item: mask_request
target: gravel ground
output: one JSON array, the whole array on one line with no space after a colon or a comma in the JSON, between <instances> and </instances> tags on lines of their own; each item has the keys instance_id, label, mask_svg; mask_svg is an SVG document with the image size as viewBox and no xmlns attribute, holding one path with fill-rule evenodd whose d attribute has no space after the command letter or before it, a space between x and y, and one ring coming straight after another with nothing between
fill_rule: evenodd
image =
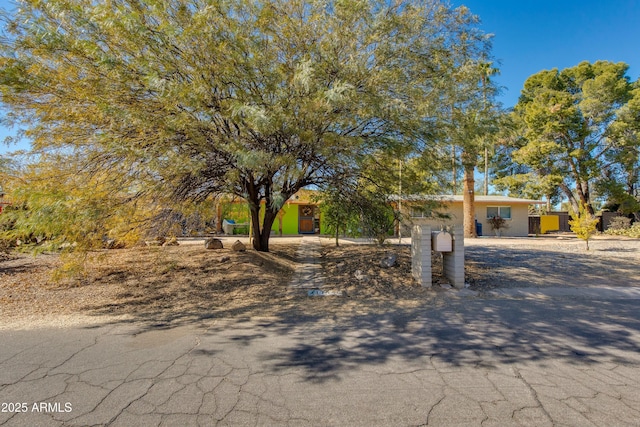
<instances>
[{"instance_id":1,"label":"gravel ground","mask_svg":"<svg viewBox=\"0 0 640 427\"><path fill-rule=\"evenodd\" d=\"M570 287L611 286L640 286L640 240L609 236L597 236L590 240L590 250L587 251L585 242L572 236L559 235L534 238L489 238L469 239L465 241L467 265L484 272L479 281L472 286L479 290L506 287L547 287L566 286Z\"/></svg>"},{"instance_id":2,"label":"gravel ground","mask_svg":"<svg viewBox=\"0 0 640 427\"><path fill-rule=\"evenodd\" d=\"M443 283L438 257L434 255L434 287L430 290L422 288L410 278L410 245L397 246L393 240L382 248L375 245L344 241L339 249L333 247L330 240L323 239L322 265L331 289L341 290L344 297L315 299L289 292L287 284L297 262L295 256L300 239L274 239L272 254L261 254L251 250L236 254L227 249L220 251L205 251L198 240L186 241L180 247L108 251L93 258L85 275L78 280L57 282L51 279L51 272L64 263L57 255L30 256L20 255L0 258L0 328L23 329L47 326L62 327L74 324L100 323L111 321L197 321L203 318L233 316L261 316L287 313L293 316L340 315L346 311L383 312L392 307L420 307L446 299L437 283ZM567 236L546 236L537 238L483 238L466 240L466 282L481 295L498 288L632 286L640 286L640 239L598 236L590 242L591 250L587 251L583 241ZM389 253L398 255L398 265L390 269L380 268L380 259ZM355 279L358 269L367 280Z\"/></svg>"}]
</instances>

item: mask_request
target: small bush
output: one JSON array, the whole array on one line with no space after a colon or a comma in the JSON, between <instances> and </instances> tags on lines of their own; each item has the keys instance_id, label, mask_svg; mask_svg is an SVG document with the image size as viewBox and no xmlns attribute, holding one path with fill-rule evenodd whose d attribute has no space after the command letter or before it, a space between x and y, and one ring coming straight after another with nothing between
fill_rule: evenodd
<instances>
[{"instance_id":1,"label":"small bush","mask_svg":"<svg viewBox=\"0 0 640 427\"><path fill-rule=\"evenodd\" d=\"M617 216L617 217L612 218L609 223L608 229L619 230L625 230L630 228L631 224L631 219L626 217L621 216Z\"/></svg>"},{"instance_id":2,"label":"small bush","mask_svg":"<svg viewBox=\"0 0 640 427\"><path fill-rule=\"evenodd\" d=\"M626 229L613 229L611 228L606 231L605 230L605 234L610 235L625 236L635 238L640 238L640 223L637 223Z\"/></svg>"},{"instance_id":3,"label":"small bush","mask_svg":"<svg viewBox=\"0 0 640 427\"><path fill-rule=\"evenodd\" d=\"M577 213L571 210L570 215L572 219L568 221L571 229L579 239L585 240L586 244L586 249L589 250L589 240L592 235L596 234L597 230L597 224L599 220L588 212L586 205L581 204Z\"/></svg>"},{"instance_id":4,"label":"small bush","mask_svg":"<svg viewBox=\"0 0 640 427\"><path fill-rule=\"evenodd\" d=\"M493 217L488 219L488 221L490 225L492 230L499 230L508 228L508 225L505 219L499 216L495 216Z\"/></svg>"}]
</instances>

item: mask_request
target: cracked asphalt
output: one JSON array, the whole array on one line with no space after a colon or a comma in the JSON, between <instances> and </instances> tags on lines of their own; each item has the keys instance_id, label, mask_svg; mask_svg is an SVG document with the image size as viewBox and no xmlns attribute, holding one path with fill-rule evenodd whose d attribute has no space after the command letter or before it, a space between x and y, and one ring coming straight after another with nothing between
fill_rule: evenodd
<instances>
[{"instance_id":1,"label":"cracked asphalt","mask_svg":"<svg viewBox=\"0 0 640 427\"><path fill-rule=\"evenodd\" d=\"M331 320L323 317L206 320L194 325L141 324L115 323L96 326L0 332L0 424L4 426L134 426L291 425L416 426L423 425L640 426L640 319L637 299L596 299L556 296L552 299L497 297L459 297L453 296L440 305L373 315L349 315Z\"/></svg>"}]
</instances>

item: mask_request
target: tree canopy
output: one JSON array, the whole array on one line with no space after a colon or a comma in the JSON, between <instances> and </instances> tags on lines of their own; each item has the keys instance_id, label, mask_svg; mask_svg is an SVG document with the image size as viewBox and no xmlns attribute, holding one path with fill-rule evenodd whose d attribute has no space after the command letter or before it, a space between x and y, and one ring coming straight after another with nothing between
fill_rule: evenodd
<instances>
[{"instance_id":1,"label":"tree canopy","mask_svg":"<svg viewBox=\"0 0 640 427\"><path fill-rule=\"evenodd\" d=\"M499 106L495 99L498 89L489 77L498 72L488 60L488 52L482 52L479 58L469 57L457 67L452 76L454 83L450 88L443 99L442 114L447 143L451 144L454 181L455 183L458 166L463 170L463 186L462 191L464 203L463 221L465 237L476 237L475 224L475 169L480 159L480 155L488 148L491 139L491 135L497 131L497 123L501 113ZM457 187L454 183L454 194Z\"/></svg>"},{"instance_id":2,"label":"tree canopy","mask_svg":"<svg viewBox=\"0 0 640 427\"><path fill-rule=\"evenodd\" d=\"M477 20L465 7L454 9L438 0L388 2L377 0L300 1L112 0L101 2L89 0L22 1L14 14L2 14L3 32L0 44L0 88L7 115L4 122L21 126L43 160L47 152L83 160L83 170L98 177L113 173L126 179L110 181L121 196L133 203L136 195L157 196L157 201L202 200L213 194L230 193L246 198L251 208L255 249L267 251L272 222L283 203L299 189L311 184L322 185L329 176L359 167L358 159L390 146L404 147L406 152L426 150L431 144L439 98L461 56L468 58L485 49L486 37L475 27Z\"/></svg>"},{"instance_id":3,"label":"tree canopy","mask_svg":"<svg viewBox=\"0 0 640 427\"><path fill-rule=\"evenodd\" d=\"M514 112L514 120L519 126L519 137L511 139L510 160L525 167L502 179L502 183L514 189L518 187L552 197L558 188L570 202L576 213L583 204L590 214L594 214L593 203L597 191L603 196L621 197L620 193L626 193L631 200L639 179L638 134L638 91L627 75L628 64L598 61L594 63L583 62L572 68L542 71L527 79ZM533 180L537 181L535 186L522 185Z\"/></svg>"}]
</instances>

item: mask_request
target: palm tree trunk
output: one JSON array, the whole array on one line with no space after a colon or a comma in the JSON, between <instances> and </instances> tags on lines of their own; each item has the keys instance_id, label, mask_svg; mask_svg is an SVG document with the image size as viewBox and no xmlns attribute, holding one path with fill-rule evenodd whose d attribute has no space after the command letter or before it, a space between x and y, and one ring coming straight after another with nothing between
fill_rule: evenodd
<instances>
[{"instance_id":1,"label":"palm tree trunk","mask_svg":"<svg viewBox=\"0 0 640 427\"><path fill-rule=\"evenodd\" d=\"M463 217L464 238L475 238L477 237L475 225L475 199L474 188L475 184L474 171L474 166L465 166L463 184L464 182L463 195Z\"/></svg>"}]
</instances>

